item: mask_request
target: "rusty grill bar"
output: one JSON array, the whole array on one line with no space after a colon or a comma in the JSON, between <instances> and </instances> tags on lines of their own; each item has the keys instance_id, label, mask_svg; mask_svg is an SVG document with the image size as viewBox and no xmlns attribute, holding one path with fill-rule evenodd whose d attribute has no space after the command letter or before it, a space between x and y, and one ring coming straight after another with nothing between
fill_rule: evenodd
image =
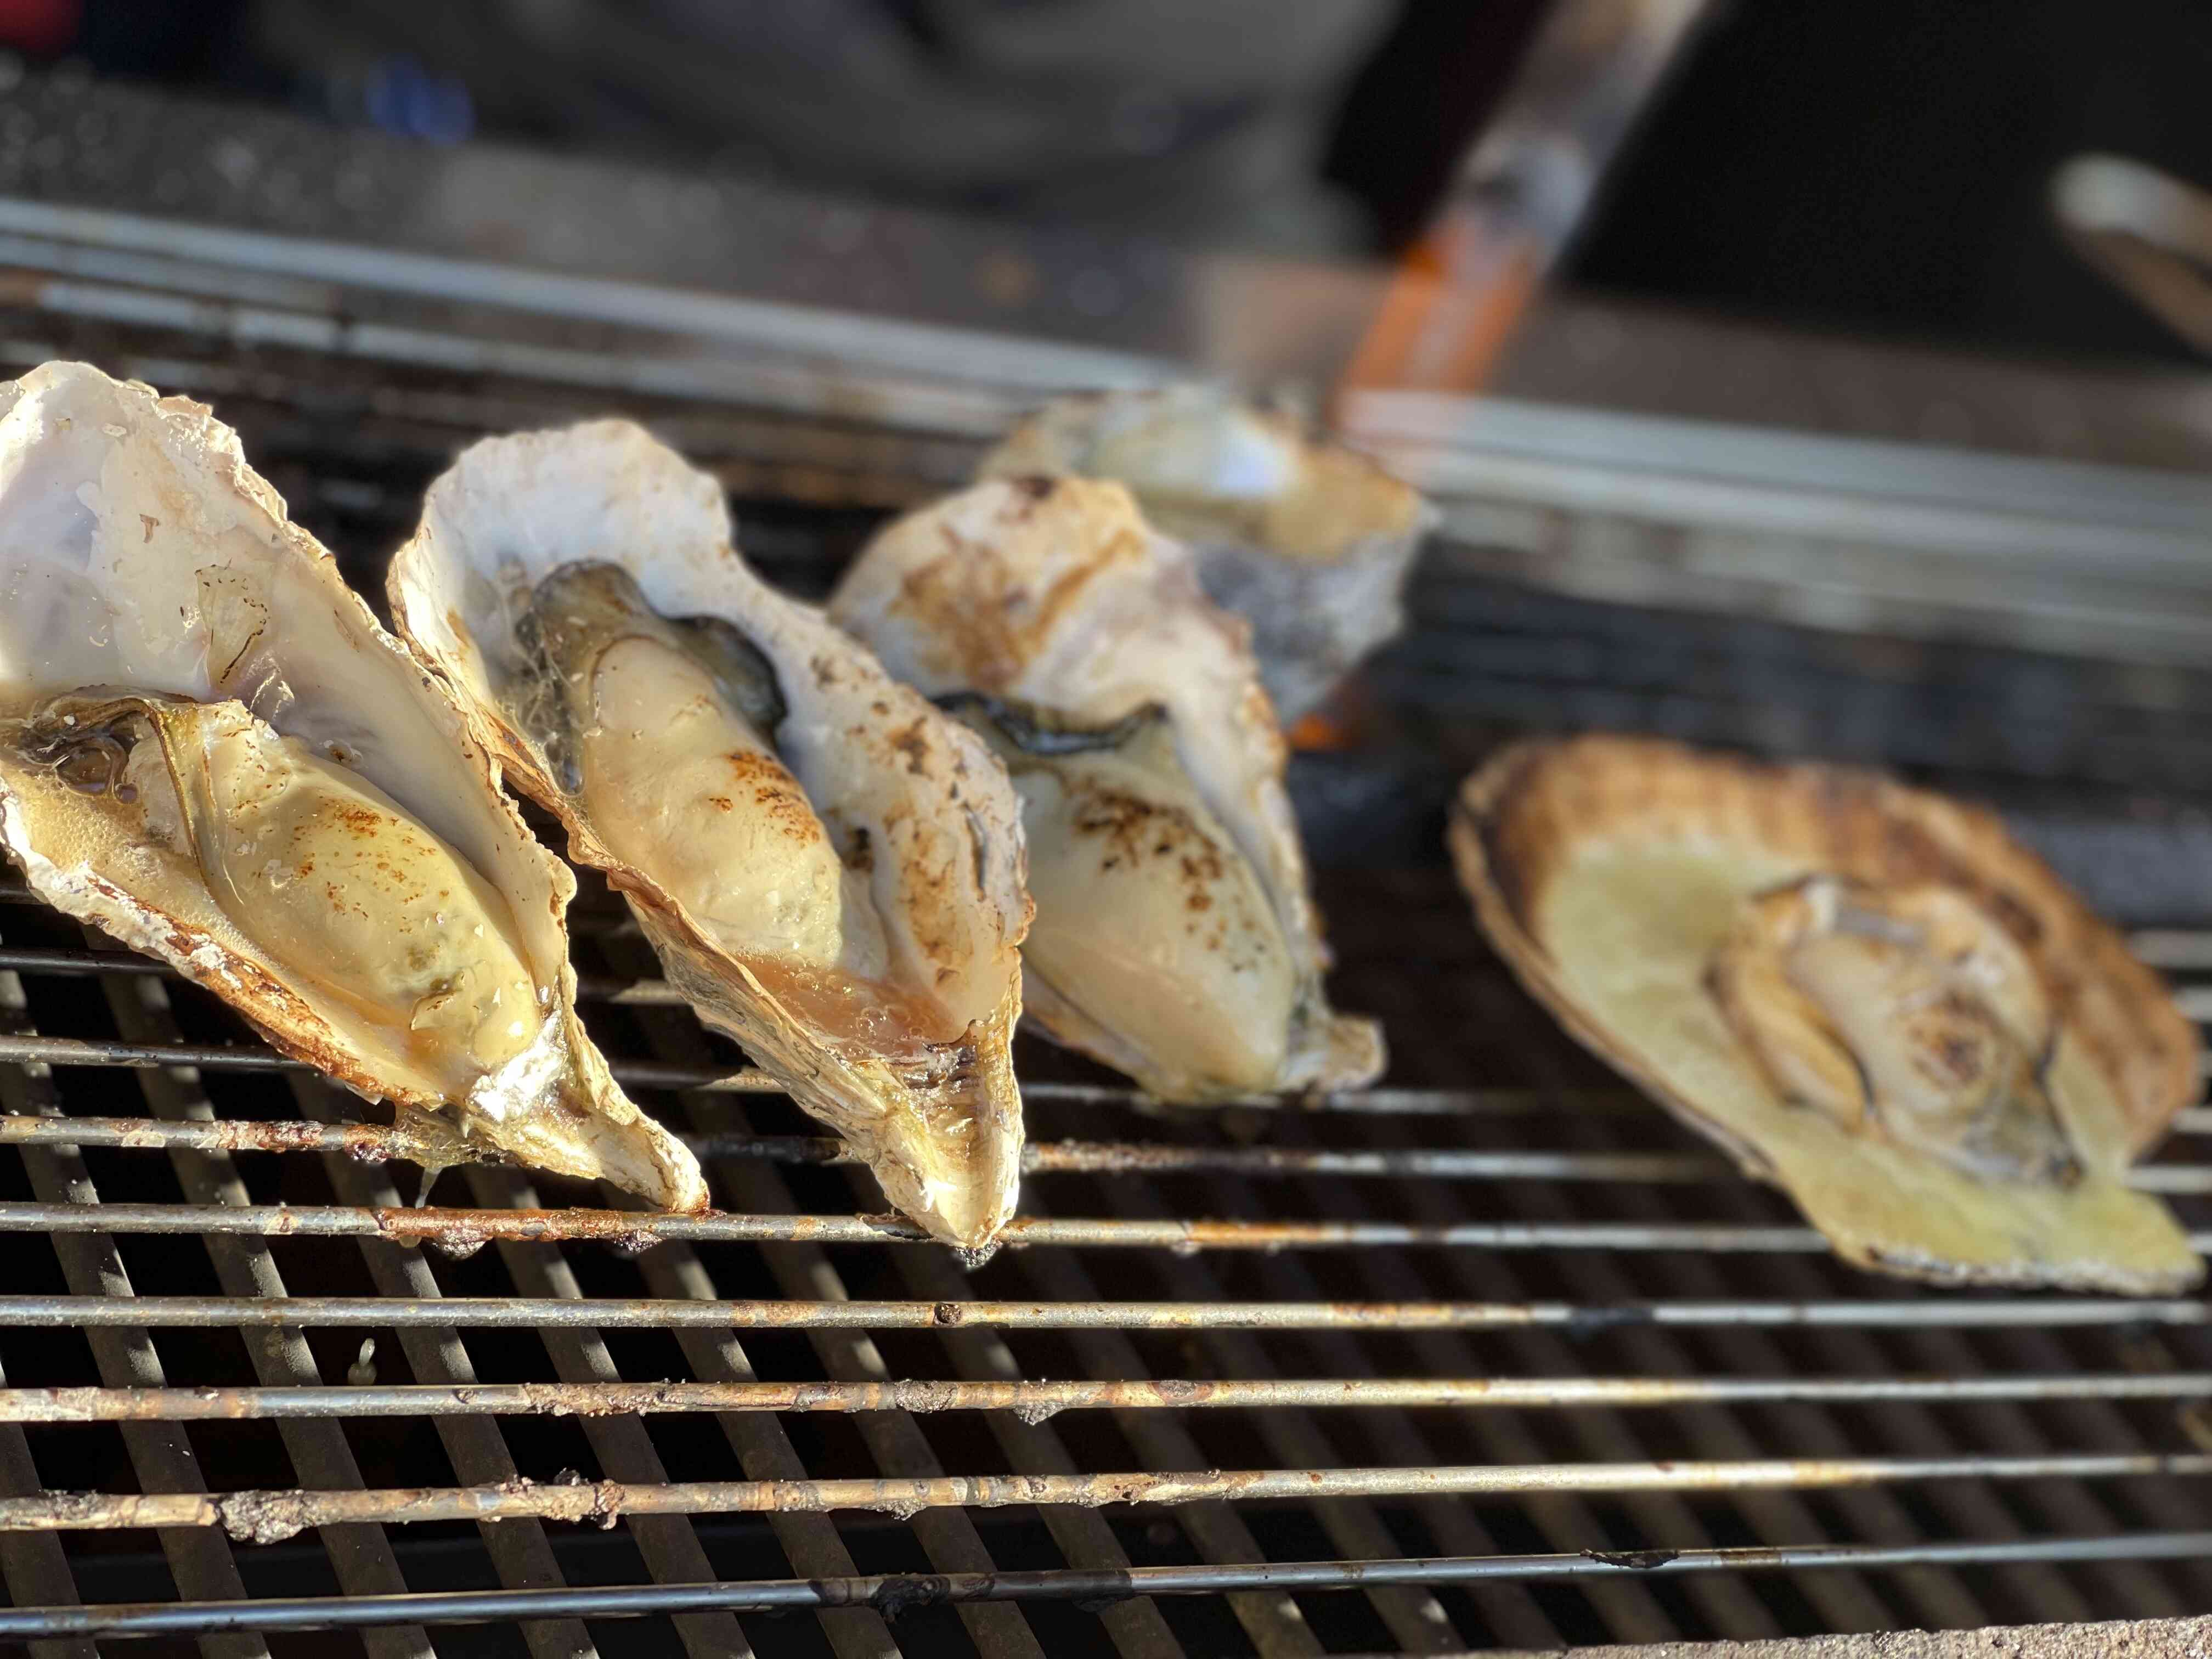
<instances>
[{"instance_id":1,"label":"rusty grill bar","mask_svg":"<svg viewBox=\"0 0 2212 1659\"><path fill-rule=\"evenodd\" d=\"M726 1482L507 1481L477 1487L316 1492L299 1490L108 1496L71 1493L0 1498L0 1530L101 1530L122 1528L220 1528L240 1543L278 1543L313 1527L531 1518L602 1524L623 1516L875 1510L908 1519L924 1510L1145 1504L1185 1504L1217 1499L1317 1501L1390 1497L1807 1489L1968 1479L2003 1481L2212 1474L2212 1454L2139 1454L1999 1458L1759 1460L1707 1463L1557 1464L1014 1475Z\"/></svg>"},{"instance_id":2,"label":"rusty grill bar","mask_svg":"<svg viewBox=\"0 0 2212 1659\"><path fill-rule=\"evenodd\" d=\"M2212 1373L1897 1378L1406 1378L982 1382L495 1383L378 1387L330 1385L304 1389L0 1389L0 1423L27 1424L484 1415L611 1416L729 1410L810 1413L1007 1411L1037 1421L1068 1410L1386 1407L1628 1407L1797 1401L1946 1403L2000 1400L2186 1400L2212 1396Z\"/></svg>"},{"instance_id":3,"label":"rusty grill bar","mask_svg":"<svg viewBox=\"0 0 2212 1659\"><path fill-rule=\"evenodd\" d=\"M963 1261L889 1217L866 1173L677 1002L624 913L588 883L575 943L586 1017L623 1082L708 1161L718 1212L667 1218L611 1206L610 1195L489 1164L403 1174L405 1136L252 1037L204 994L62 921L0 875L0 1223L14 1263L0 1315L0 1632L52 1656L155 1650L253 1659L275 1632L321 1629L380 1659L495 1653L1024 1659L1262 1659L2171 1616L2212 1607L2212 1303L1921 1289L1843 1267L1791 1212L1571 1047L1481 951L1447 873L1430 869L1325 877L1342 1004L1383 1016L1397 1054L1393 1085L1369 1095L1174 1110L1039 1046L1019 1055L1032 1124L1022 1217L995 1256ZM817 592L878 513L956 482L1008 411L1068 375L1144 378L1133 355L957 354L883 332L878 378L770 349L836 350L818 315L753 307L745 340L695 338L643 289L623 288L622 316L502 315L495 286L453 295L374 286L393 262L246 268L266 243L8 200L0 362L78 355L211 400L364 588L450 450L479 432L623 410L652 422L732 486L749 549L777 580ZM2139 1177L2212 1245L2203 1107ZM2212 1016L2212 931L2182 924L2136 939ZM229 118L161 132L161 149L261 139Z\"/></svg>"}]
</instances>

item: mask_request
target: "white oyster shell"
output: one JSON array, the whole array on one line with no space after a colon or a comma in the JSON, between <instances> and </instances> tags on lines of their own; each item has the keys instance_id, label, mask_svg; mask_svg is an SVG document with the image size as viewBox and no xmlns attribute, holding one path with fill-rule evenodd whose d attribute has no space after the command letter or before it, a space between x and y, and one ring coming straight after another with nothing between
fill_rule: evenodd
<instances>
[{"instance_id":1,"label":"white oyster shell","mask_svg":"<svg viewBox=\"0 0 2212 1659\"><path fill-rule=\"evenodd\" d=\"M1019 811L1003 770L976 737L901 684L817 611L769 589L740 557L720 485L631 423L608 422L479 442L430 489L419 531L394 556L388 583L396 626L416 653L458 688L478 738L501 756L514 780L562 819L574 858L603 870L626 895L671 978L705 1020L732 1036L864 1158L892 1202L948 1243L986 1246L1012 1212L1023 1126L1008 1044L1020 1011L1019 944L1030 923ZM769 711L745 716L679 642L733 634L736 653L768 669Z\"/></svg>"},{"instance_id":2,"label":"white oyster shell","mask_svg":"<svg viewBox=\"0 0 2212 1659\"><path fill-rule=\"evenodd\" d=\"M1072 475L1122 482L1133 490L1150 522L1193 547L1200 581L1214 602L1250 621L1261 678L1285 726L1320 704L1352 667L1404 626L1401 593L1411 563L1437 515L1416 491L1356 451L1309 440L1291 421L1259 412L1212 386L1185 386L1160 390L1079 395L1055 401L1023 420L980 465L978 477Z\"/></svg>"},{"instance_id":3,"label":"white oyster shell","mask_svg":"<svg viewBox=\"0 0 2212 1659\"><path fill-rule=\"evenodd\" d=\"M1024 953L1026 1006L1050 1034L1125 1071L1160 1099L1200 1100L1275 1091L1364 1086L1382 1070L1382 1038L1374 1022L1332 1013L1321 985L1327 958L1284 780L1286 749L1238 621L1209 603L1194 580L1188 550L1149 527L1120 483L1032 477L981 483L892 524L868 545L831 599L831 617L874 648L891 672L991 730L1024 799L1037 924Z\"/></svg>"},{"instance_id":4,"label":"white oyster shell","mask_svg":"<svg viewBox=\"0 0 2212 1659\"><path fill-rule=\"evenodd\" d=\"M670 1208L701 1208L707 1188L690 1154L623 1096L577 1019L564 920L574 880L529 834L450 700L383 629L206 408L78 365L51 362L0 392L0 839L45 900L167 962L244 1012L278 1047L365 1095L442 1118L461 1137L561 1174L608 1179Z\"/></svg>"}]
</instances>

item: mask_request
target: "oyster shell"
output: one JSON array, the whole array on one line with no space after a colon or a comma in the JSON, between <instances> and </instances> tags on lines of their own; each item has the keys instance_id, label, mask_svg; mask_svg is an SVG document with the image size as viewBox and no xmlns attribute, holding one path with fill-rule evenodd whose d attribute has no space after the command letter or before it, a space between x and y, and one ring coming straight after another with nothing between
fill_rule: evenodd
<instances>
[{"instance_id":1,"label":"oyster shell","mask_svg":"<svg viewBox=\"0 0 2212 1659\"><path fill-rule=\"evenodd\" d=\"M417 533L393 557L388 584L397 628L416 654L457 688L477 739L501 757L515 782L562 819L574 858L608 872L687 1000L854 1146L896 1206L949 1243L986 1246L1012 1212L1023 1128L1008 1042L1020 1011L1019 945L1029 921L1018 806L983 743L902 685L817 611L767 588L737 554L720 486L631 423L608 422L479 442L431 487Z\"/></svg>"},{"instance_id":2,"label":"oyster shell","mask_svg":"<svg viewBox=\"0 0 2212 1659\"><path fill-rule=\"evenodd\" d=\"M1863 1267L1936 1281L2166 1292L2197 1283L2203 1269L2166 1206L2126 1185L2128 1165L2161 1135L2197 1089L2198 1040L2153 973L1990 814L1868 774L1812 765L1771 767L1656 741L1593 737L1516 745L1492 760L1464 787L1450 830L1451 849L1483 928L1526 985L1583 1042L1729 1152L1747 1172L1782 1186L1844 1258Z\"/></svg>"},{"instance_id":3,"label":"oyster shell","mask_svg":"<svg viewBox=\"0 0 2212 1659\"><path fill-rule=\"evenodd\" d=\"M1238 623L1209 604L1195 583L1186 549L1147 527L1127 490L1117 483L1036 477L983 483L895 522L870 543L831 599L831 617L875 648L890 671L943 702L984 736L1007 767L1022 799L1037 918L1024 951L1026 1005L1048 1033L1126 1072L1158 1098L1196 1101L1281 1090L1364 1086L1382 1070L1382 1042L1374 1022L1332 1013L1322 989L1326 957L1283 778L1286 750Z\"/></svg>"},{"instance_id":4,"label":"oyster shell","mask_svg":"<svg viewBox=\"0 0 2212 1659\"><path fill-rule=\"evenodd\" d=\"M46 901L166 961L236 1006L280 1048L367 1096L391 1100L422 1145L465 1157L453 1133L549 1170L611 1180L672 1209L703 1206L707 1188L690 1153L622 1095L576 1018L564 920L574 878L529 835L450 702L380 628L313 538L285 520L283 501L243 463L236 437L200 405L75 364L51 363L0 391L0 841Z\"/></svg>"},{"instance_id":5,"label":"oyster shell","mask_svg":"<svg viewBox=\"0 0 2212 1659\"><path fill-rule=\"evenodd\" d=\"M1257 411L1216 387L1184 386L1163 390L1080 395L1057 400L1023 420L981 464L978 477L1073 475L1121 482L1133 490L1150 522L1193 547L1200 582L1216 604L1249 620L1262 682L1285 726L1319 704L1352 667L1404 626L1401 594L1408 568L1437 515L1417 492L1357 452L1308 439L1291 421Z\"/></svg>"}]
</instances>

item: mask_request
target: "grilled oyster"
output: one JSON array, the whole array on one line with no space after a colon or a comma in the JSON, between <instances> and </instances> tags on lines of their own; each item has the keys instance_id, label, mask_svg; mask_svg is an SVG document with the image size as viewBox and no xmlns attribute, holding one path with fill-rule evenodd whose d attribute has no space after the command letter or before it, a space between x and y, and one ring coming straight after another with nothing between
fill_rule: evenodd
<instances>
[{"instance_id":1,"label":"grilled oyster","mask_svg":"<svg viewBox=\"0 0 2212 1659\"><path fill-rule=\"evenodd\" d=\"M2127 1187L2127 1170L2195 1093L2198 1053L2194 1030L2120 939L1986 813L1866 774L1816 766L1768 767L1660 742L1596 737L1517 746L1493 759L1465 786L1449 835L1453 854L1484 929L1526 985L1582 1041L1728 1150L1747 1172L1782 1185L1844 1257L1863 1267L1942 1282L2055 1285L2154 1294L2197 1283L2203 1268L2166 1206Z\"/></svg>"},{"instance_id":2,"label":"grilled oyster","mask_svg":"<svg viewBox=\"0 0 2212 1659\"><path fill-rule=\"evenodd\" d=\"M1024 952L1026 1005L1048 1033L1126 1072L1158 1098L1196 1101L1269 1091L1364 1085L1382 1070L1382 1036L1372 1021L1332 1014L1322 990L1325 955L1282 776L1286 751L1238 623L1206 601L1182 546L1151 531L1121 484L1030 477L983 483L894 523L871 542L831 599L831 617L874 647L892 672L944 702L985 737L1009 769L1023 804L1037 919Z\"/></svg>"},{"instance_id":3,"label":"grilled oyster","mask_svg":"<svg viewBox=\"0 0 2212 1659\"><path fill-rule=\"evenodd\" d=\"M611 1180L671 1208L700 1208L707 1189L690 1155L623 1096L576 1018L563 918L574 878L526 830L450 702L382 630L311 537L286 521L283 501L243 463L236 437L199 405L56 362L0 391L0 839L44 899L173 965L237 1007L278 1046L366 1096L390 1100L424 1146L465 1156L453 1133L549 1170Z\"/></svg>"},{"instance_id":4,"label":"grilled oyster","mask_svg":"<svg viewBox=\"0 0 2212 1659\"><path fill-rule=\"evenodd\" d=\"M981 463L979 477L1072 475L1119 481L1132 489L1151 522L1193 547L1200 581L1214 602L1250 621L1262 682L1285 725L1316 707L1359 660L1403 627L1401 592L1408 568L1436 514L1414 490L1357 452L1308 440L1291 422L1258 412L1216 388L1189 385L1164 390L1074 396L1054 402L1024 420Z\"/></svg>"},{"instance_id":5,"label":"grilled oyster","mask_svg":"<svg viewBox=\"0 0 2212 1659\"><path fill-rule=\"evenodd\" d=\"M1018 949L1029 921L1018 806L984 744L902 686L813 609L774 593L741 561L719 485L632 424L610 422L480 442L431 487L419 531L393 558L388 585L398 629L418 657L457 687L474 733L568 830L572 854L622 889L671 978L704 1019L732 1036L863 1156L893 1202L948 1243L986 1246L1012 1212L1022 1139L1020 1104L1007 1048L1021 1006Z\"/></svg>"}]
</instances>

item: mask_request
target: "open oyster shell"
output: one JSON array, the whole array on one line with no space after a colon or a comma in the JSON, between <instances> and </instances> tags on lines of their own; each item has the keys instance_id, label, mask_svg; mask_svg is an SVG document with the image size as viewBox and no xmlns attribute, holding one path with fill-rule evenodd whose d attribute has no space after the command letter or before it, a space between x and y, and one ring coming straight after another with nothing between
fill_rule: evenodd
<instances>
[{"instance_id":1,"label":"open oyster shell","mask_svg":"<svg viewBox=\"0 0 2212 1659\"><path fill-rule=\"evenodd\" d=\"M1184 548L1147 527L1127 490L1117 483L1036 477L983 483L896 521L870 543L831 599L831 617L875 648L890 671L951 708L991 742L1022 798L1037 920L1024 951L1026 1006L1049 1034L1124 1071L1159 1099L1194 1101L1276 1091L1365 1085L1382 1070L1382 1039L1374 1022L1332 1013L1321 985L1326 957L1283 778L1286 750L1238 623L1206 601Z\"/></svg>"},{"instance_id":2,"label":"open oyster shell","mask_svg":"<svg viewBox=\"0 0 2212 1659\"><path fill-rule=\"evenodd\" d=\"M1316 706L1363 657L1402 629L1401 591L1408 568L1437 515L1417 492L1357 452L1309 440L1291 421L1257 411L1215 387L1188 385L1163 390L1080 395L1059 399L1023 420L981 464L979 477L1072 475L1122 482L1134 493L1150 522L1193 547L1200 581L1215 603L1249 619L1262 682L1285 726Z\"/></svg>"},{"instance_id":3,"label":"open oyster shell","mask_svg":"<svg viewBox=\"0 0 2212 1659\"><path fill-rule=\"evenodd\" d=\"M2157 1294L2196 1284L2203 1270L2165 1205L2126 1186L2129 1164L2158 1139L2197 1089L2197 1035L2149 969L1990 814L1865 773L1810 765L1771 767L1656 741L1595 737L1516 745L1492 759L1464 787L1449 836L1482 927L1530 990L1583 1042L1729 1152L1747 1172L1784 1187L1841 1255L1859 1266L1938 1282L2047 1285Z\"/></svg>"},{"instance_id":4,"label":"open oyster shell","mask_svg":"<svg viewBox=\"0 0 2212 1659\"><path fill-rule=\"evenodd\" d=\"M367 1096L391 1100L431 1160L468 1155L455 1134L551 1171L610 1180L672 1209L703 1206L707 1189L690 1154L623 1096L576 1018L564 920L574 878L531 836L450 701L382 629L311 536L287 521L282 499L244 464L236 436L200 405L75 364L51 363L0 391L0 840L46 901L167 962L239 1009L278 1047Z\"/></svg>"},{"instance_id":5,"label":"open oyster shell","mask_svg":"<svg viewBox=\"0 0 2212 1659\"><path fill-rule=\"evenodd\" d=\"M475 734L569 831L571 853L623 890L671 978L704 1019L732 1036L864 1157L893 1203L949 1243L984 1247L1012 1215L1023 1127L1008 1043L1021 1009L1018 946L1029 922L1019 811L1003 772L978 738L902 685L815 610L774 592L741 560L720 486L634 424L606 422L479 442L431 487L417 533L393 557L388 586L397 627L418 657L456 687Z\"/></svg>"}]
</instances>

